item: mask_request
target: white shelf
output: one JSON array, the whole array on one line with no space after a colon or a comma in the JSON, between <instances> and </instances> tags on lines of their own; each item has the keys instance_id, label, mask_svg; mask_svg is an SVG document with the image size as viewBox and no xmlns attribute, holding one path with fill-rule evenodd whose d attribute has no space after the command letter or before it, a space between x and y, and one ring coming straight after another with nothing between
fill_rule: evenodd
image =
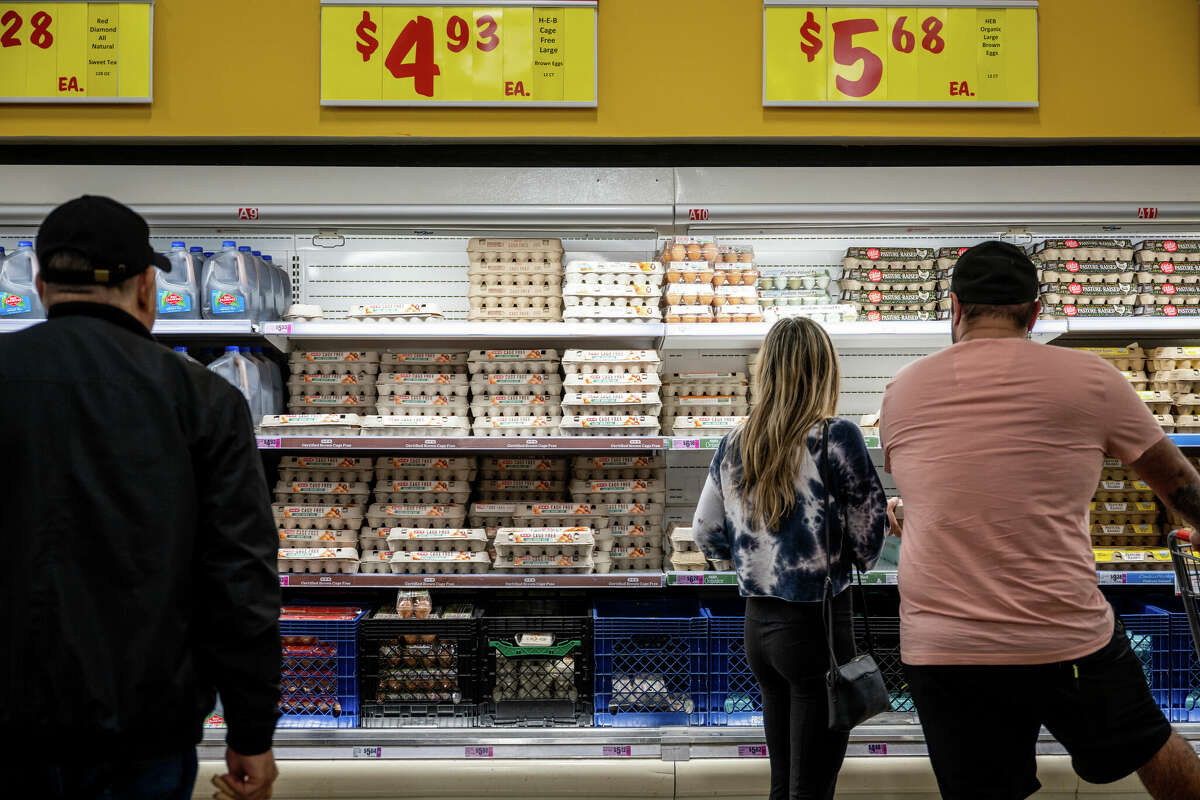
<instances>
[{"instance_id":1,"label":"white shelf","mask_svg":"<svg viewBox=\"0 0 1200 800\"><path fill-rule=\"evenodd\" d=\"M1192 317L1126 317L1122 318L1104 318L1072 319L1067 322L1070 333L1090 333L1094 334L1117 333L1128 333L1134 335L1141 333L1176 333L1196 335L1200 330L1200 318Z\"/></svg>"},{"instance_id":2,"label":"white shelf","mask_svg":"<svg viewBox=\"0 0 1200 800\"><path fill-rule=\"evenodd\" d=\"M643 588L662 588L665 580L663 572L615 572L604 574L571 575L559 574L505 574L500 573L423 575L419 574L321 574L283 573L279 575L281 587L324 588L423 588L427 589L460 588L494 589L507 588L547 589L568 588L618 588L622 589Z\"/></svg>"},{"instance_id":3,"label":"white shelf","mask_svg":"<svg viewBox=\"0 0 1200 800\"><path fill-rule=\"evenodd\" d=\"M157 319L153 327L152 333L157 336L248 336L255 335L254 323L248 320L173 320ZM45 321L41 319L22 319L18 320L0 320L0 334L22 330Z\"/></svg>"},{"instance_id":4,"label":"white shelf","mask_svg":"<svg viewBox=\"0 0 1200 800\"><path fill-rule=\"evenodd\" d=\"M950 324L948 320L922 322L877 322L827 323L823 325L837 348L845 349L876 349L889 350L912 349L937 349L951 344ZM692 350L712 348L751 350L760 346L772 324L765 323L687 323L666 325L665 350ZM1047 320L1037 322L1034 334L1040 341L1048 341L1069 332L1066 320Z\"/></svg>"},{"instance_id":5,"label":"white shelf","mask_svg":"<svg viewBox=\"0 0 1200 800\"><path fill-rule=\"evenodd\" d=\"M483 452L514 451L642 451L664 449L663 437L613 437L567 436L525 437L506 436L484 437L470 436L452 437L304 436L281 437L258 435L256 439L259 450L334 450L371 451L378 450L401 451L468 451Z\"/></svg>"},{"instance_id":6,"label":"white shelf","mask_svg":"<svg viewBox=\"0 0 1200 800\"><path fill-rule=\"evenodd\" d=\"M472 322L457 320L427 322L365 323L348 319L290 323L265 323L262 330L265 335L284 336L293 342L329 341L379 342L383 343L408 342L430 345L445 343L473 344L478 347L494 342L518 342L532 345L565 342L641 342L655 347L665 334L662 323Z\"/></svg>"}]
</instances>

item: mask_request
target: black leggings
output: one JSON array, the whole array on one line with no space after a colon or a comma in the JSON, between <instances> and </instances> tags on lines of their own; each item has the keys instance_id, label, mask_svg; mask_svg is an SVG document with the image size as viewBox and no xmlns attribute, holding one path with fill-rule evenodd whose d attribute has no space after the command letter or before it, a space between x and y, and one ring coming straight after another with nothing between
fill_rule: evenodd
<instances>
[{"instance_id":1,"label":"black leggings","mask_svg":"<svg viewBox=\"0 0 1200 800\"><path fill-rule=\"evenodd\" d=\"M761 687L765 729L771 768L771 800L832 800L850 735L828 731L827 697L824 679L829 663L820 603L796 603L770 598L749 598L746 611L745 646L749 663ZM854 657L851 591L847 589L833 600L835 653L842 664Z\"/></svg>"}]
</instances>

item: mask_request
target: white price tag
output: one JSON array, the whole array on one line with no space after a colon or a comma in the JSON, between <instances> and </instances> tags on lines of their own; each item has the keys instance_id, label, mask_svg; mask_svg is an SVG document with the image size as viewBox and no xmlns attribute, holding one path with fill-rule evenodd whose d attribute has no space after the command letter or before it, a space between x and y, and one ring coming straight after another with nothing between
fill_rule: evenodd
<instances>
[{"instance_id":1,"label":"white price tag","mask_svg":"<svg viewBox=\"0 0 1200 800\"><path fill-rule=\"evenodd\" d=\"M382 758L382 748L378 746L357 746L352 748L352 755L354 759L363 758Z\"/></svg>"}]
</instances>

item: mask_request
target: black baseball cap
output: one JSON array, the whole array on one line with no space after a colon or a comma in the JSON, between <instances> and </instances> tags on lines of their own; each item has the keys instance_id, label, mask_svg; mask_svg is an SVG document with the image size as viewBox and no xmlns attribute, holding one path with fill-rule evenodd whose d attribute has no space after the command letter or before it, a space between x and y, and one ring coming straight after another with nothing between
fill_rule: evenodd
<instances>
[{"instance_id":1,"label":"black baseball cap","mask_svg":"<svg viewBox=\"0 0 1200 800\"><path fill-rule=\"evenodd\" d=\"M42 278L53 283L114 285L138 274L153 265L165 271L171 271L170 261L150 247L148 225L142 217L130 208L108 197L85 195L57 206L44 220L38 231L35 248ZM47 266L52 255L63 250L75 251L86 257L94 268L90 271L54 270Z\"/></svg>"},{"instance_id":2,"label":"black baseball cap","mask_svg":"<svg viewBox=\"0 0 1200 800\"><path fill-rule=\"evenodd\" d=\"M995 305L1012 305L1037 301L1039 294L1039 285L1037 269L1026 253L1014 245L998 241L986 241L968 249L958 258L951 280L951 290L958 298L960 303Z\"/></svg>"}]
</instances>

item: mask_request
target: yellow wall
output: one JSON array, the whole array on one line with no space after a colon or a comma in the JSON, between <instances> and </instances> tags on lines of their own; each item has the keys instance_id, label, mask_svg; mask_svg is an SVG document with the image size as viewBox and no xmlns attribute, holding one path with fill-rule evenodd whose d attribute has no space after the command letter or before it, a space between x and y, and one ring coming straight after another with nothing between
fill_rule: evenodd
<instances>
[{"instance_id":1,"label":"yellow wall","mask_svg":"<svg viewBox=\"0 0 1200 800\"><path fill-rule=\"evenodd\" d=\"M1041 108L1012 110L770 109L761 108L761 2L757 0L601 0L599 15L599 109L322 109L318 103L318 0L156 0L154 103L147 107L0 106L0 137L472 137L643 137L679 139L720 137L1120 138L1200 138L1200 9L1190 0L1042 0L1040 11Z\"/></svg>"}]
</instances>

